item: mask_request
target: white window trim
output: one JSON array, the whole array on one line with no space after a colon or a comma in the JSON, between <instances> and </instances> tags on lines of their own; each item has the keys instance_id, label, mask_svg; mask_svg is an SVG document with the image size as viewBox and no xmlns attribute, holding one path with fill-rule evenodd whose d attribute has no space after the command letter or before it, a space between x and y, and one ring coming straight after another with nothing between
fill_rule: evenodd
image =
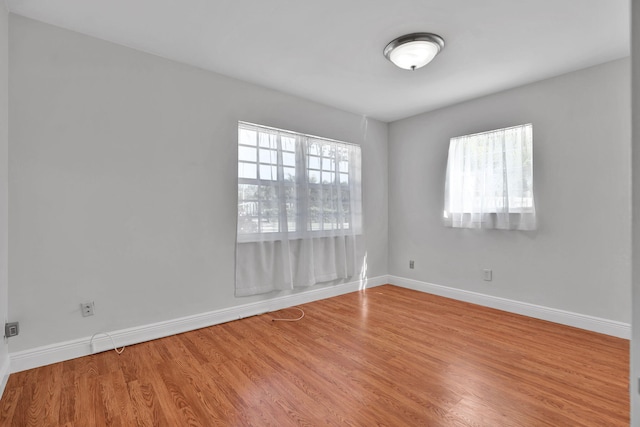
<instances>
[{"instance_id":1,"label":"white window trim","mask_svg":"<svg viewBox=\"0 0 640 427\"><path fill-rule=\"evenodd\" d=\"M443 221L446 226L458 228L489 228L529 230L536 228L535 205L533 190L533 125L529 123L515 126L451 138L450 142L445 189L445 207L443 213ZM485 150L478 155L467 157L473 148L473 144L483 144ZM491 169L496 165L496 160L503 171ZM513 194L514 178L517 190L515 198ZM514 140L508 140L509 132L513 133ZM505 147L508 142L514 147ZM514 173L520 170L522 174ZM521 161L520 165L513 165Z\"/></svg>"},{"instance_id":2,"label":"white window trim","mask_svg":"<svg viewBox=\"0 0 640 427\"><path fill-rule=\"evenodd\" d=\"M250 233L237 231L237 237L238 243L246 243L260 241L272 241L341 236L346 234L362 235L362 204L360 166L361 159L349 159L348 181L356 180L360 183L350 189L350 197L354 199L356 205L351 207L351 219L350 226L345 228L341 227L323 230L315 230L309 229L308 221L297 220L295 231L285 231L281 229L283 222L281 217L279 221L278 231L267 231ZM238 121L238 129L262 130L268 133L276 133L280 135L289 135L298 142L317 141L324 143L336 144L347 147L354 147L360 150L360 145L328 138L241 121ZM307 179L304 185L308 187L328 185L333 184L312 183L308 182L307 175L309 169L308 160L303 165L296 161L296 179ZM261 181L259 177L259 169L260 161L259 156L254 163L238 159L237 163L253 163L257 165L258 174L255 179L238 177L238 184L259 185ZM340 171L337 161L336 168L332 173L336 175L335 179L339 179ZM276 180L282 185L298 186L299 182L290 184ZM280 159L277 168L280 176L280 169L284 168ZM238 140L238 147L245 146ZM281 157L281 148L277 148L278 153ZM319 171L323 171L321 164ZM257 150L261 149L258 143ZM357 167L354 166L357 161Z\"/></svg>"}]
</instances>

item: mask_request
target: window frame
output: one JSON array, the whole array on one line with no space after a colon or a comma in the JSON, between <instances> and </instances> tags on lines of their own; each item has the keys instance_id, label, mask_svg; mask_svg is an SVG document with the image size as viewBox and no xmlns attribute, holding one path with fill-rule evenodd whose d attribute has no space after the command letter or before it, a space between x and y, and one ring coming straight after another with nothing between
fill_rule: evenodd
<instances>
[{"instance_id":1,"label":"window frame","mask_svg":"<svg viewBox=\"0 0 640 427\"><path fill-rule=\"evenodd\" d=\"M533 174L533 123L528 123L472 134L450 138L445 191L445 207L443 213L445 224L449 225L455 216L466 216L495 217L499 215L535 215L535 204ZM502 189L501 193L485 194L488 183L497 182ZM482 147L482 151L472 156L466 154L473 149L473 144ZM464 182L471 182L471 188L465 187ZM501 151L495 147L503 143ZM497 143L491 138L498 138ZM493 159L494 168L490 167ZM516 177L515 181L507 178ZM496 160L500 166L496 168Z\"/></svg>"},{"instance_id":2,"label":"window frame","mask_svg":"<svg viewBox=\"0 0 640 427\"><path fill-rule=\"evenodd\" d=\"M357 194L352 195L350 182L355 179L361 187L361 177L353 175L361 171L353 167L355 161L361 163L361 147L357 144L246 122L238 121L238 206L237 217L238 221L237 234L239 242L273 241L332 236L362 233L362 223L361 188L357 189ZM259 187L264 180L261 176L261 165L269 165L276 170L276 178L270 180L281 192L272 199L279 205L277 217L277 230L260 230L263 223L260 204L265 201L256 198L257 209L257 231L253 232L242 231L240 227L240 205L244 199L240 197L241 185L254 185ZM319 227L314 229L310 213L311 191L319 189L330 188L344 184L334 180L341 179L343 175L348 175L345 185L349 190L349 204L354 196L355 202L359 204L355 212L344 213L344 206L333 213L330 222L323 221L325 204L321 204ZM268 149L276 152L275 163L262 163L260 156L261 147L259 133L255 145L244 144L240 133L244 130L260 132L276 138L275 147ZM296 214L293 222L284 212L287 208L282 198L285 187L294 191L308 191L307 198L294 198L296 213L304 211L306 216ZM338 148L355 147L359 159L348 158L347 163L347 173L340 170L342 159L338 157ZM283 170L292 166L284 164L283 153L294 153L295 161L295 172L293 181L286 181ZM241 158L240 147L251 147L257 150L255 161L249 161ZM241 164L251 164L256 168L255 179L241 176ZM282 138L292 138L293 150L284 150L282 146ZM332 156L324 155L322 144L337 147ZM307 152L311 144L320 144L319 152L311 154ZM316 172L320 182L311 182L309 171ZM333 174L332 182L324 182L322 178L325 173ZM333 170L324 167L324 159L333 162ZM311 165L311 157L320 159L317 167ZM328 223L333 223L336 227L324 228ZM343 200L339 200L335 203L344 204ZM296 227L291 231L291 223Z\"/></svg>"}]
</instances>

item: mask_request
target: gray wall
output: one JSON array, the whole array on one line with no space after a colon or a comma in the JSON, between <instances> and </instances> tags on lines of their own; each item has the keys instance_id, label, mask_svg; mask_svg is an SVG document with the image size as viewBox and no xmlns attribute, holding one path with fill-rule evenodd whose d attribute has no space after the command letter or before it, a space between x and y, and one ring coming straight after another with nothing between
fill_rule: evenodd
<instances>
[{"instance_id":1,"label":"gray wall","mask_svg":"<svg viewBox=\"0 0 640 427\"><path fill-rule=\"evenodd\" d=\"M10 152L9 169L11 226L9 232L10 316L21 321L21 335L11 342L11 352L90 335L98 331L110 331L238 305L271 297L235 298L233 294L236 209L237 120L243 120L362 144L364 216L370 277L387 274L387 124L369 120L365 141L362 117L269 90L17 16L10 15ZM96 303L94 317L81 318L79 303L92 300Z\"/></svg>"},{"instance_id":2,"label":"gray wall","mask_svg":"<svg viewBox=\"0 0 640 427\"><path fill-rule=\"evenodd\" d=\"M8 224L8 168L7 164L8 150L8 30L8 13L3 2L0 6L0 321L3 327L8 318L8 282L7 277L8 265L7 246ZM0 386L3 382L3 368L8 366L9 361L8 352L8 342L4 339L0 339Z\"/></svg>"},{"instance_id":3,"label":"gray wall","mask_svg":"<svg viewBox=\"0 0 640 427\"><path fill-rule=\"evenodd\" d=\"M392 123L389 130L389 254L390 274L427 282L628 323L631 319L630 289L630 62L628 58L554 78ZM534 232L453 229L442 226L443 194L448 145L451 137L530 122L534 124L534 188L540 228ZM482 268L493 268L493 282L482 281ZM415 270L408 269L410 259L415 260Z\"/></svg>"},{"instance_id":4,"label":"gray wall","mask_svg":"<svg viewBox=\"0 0 640 427\"><path fill-rule=\"evenodd\" d=\"M636 2L632 2L631 6L632 58L632 146L633 156L632 160L633 180L632 184L633 192L632 196L633 206L633 228L632 275L632 304L633 310L631 350L630 389L631 415L631 426L640 426L640 5Z\"/></svg>"}]
</instances>

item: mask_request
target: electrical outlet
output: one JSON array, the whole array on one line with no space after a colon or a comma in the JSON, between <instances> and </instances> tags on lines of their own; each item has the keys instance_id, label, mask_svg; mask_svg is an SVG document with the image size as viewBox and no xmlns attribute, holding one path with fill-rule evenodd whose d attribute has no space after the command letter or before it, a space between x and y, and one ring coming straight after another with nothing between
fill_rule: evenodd
<instances>
[{"instance_id":1,"label":"electrical outlet","mask_svg":"<svg viewBox=\"0 0 640 427\"><path fill-rule=\"evenodd\" d=\"M411 260L409 262L409 267L410 269L414 269L414 262L415 261Z\"/></svg>"},{"instance_id":2,"label":"electrical outlet","mask_svg":"<svg viewBox=\"0 0 640 427\"><path fill-rule=\"evenodd\" d=\"M486 281L492 281L492 270L490 269L484 269L483 272L483 279Z\"/></svg>"},{"instance_id":3,"label":"electrical outlet","mask_svg":"<svg viewBox=\"0 0 640 427\"><path fill-rule=\"evenodd\" d=\"M11 322L5 324L5 338L16 336L19 334L19 322Z\"/></svg>"},{"instance_id":4,"label":"electrical outlet","mask_svg":"<svg viewBox=\"0 0 640 427\"><path fill-rule=\"evenodd\" d=\"M81 312L83 317L86 317L94 315L94 302L89 302L85 303L81 303Z\"/></svg>"}]
</instances>

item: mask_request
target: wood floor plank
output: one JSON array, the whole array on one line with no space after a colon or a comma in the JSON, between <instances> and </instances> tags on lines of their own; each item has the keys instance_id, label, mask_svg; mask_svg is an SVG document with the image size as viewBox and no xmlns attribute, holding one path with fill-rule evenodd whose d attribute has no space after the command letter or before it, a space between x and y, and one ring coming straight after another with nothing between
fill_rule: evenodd
<instances>
[{"instance_id":1,"label":"wood floor plank","mask_svg":"<svg viewBox=\"0 0 640 427\"><path fill-rule=\"evenodd\" d=\"M339 425L343 426L408 425L483 427L508 426L629 426L629 341L387 285L302 305L306 315L300 322L280 322L273 319L298 317L298 310L286 309L128 347L121 356L111 351L14 374L10 377L0 404L0 426L240 426L292 426Z\"/></svg>"},{"instance_id":2,"label":"wood floor plank","mask_svg":"<svg viewBox=\"0 0 640 427\"><path fill-rule=\"evenodd\" d=\"M15 411L21 396L22 390L22 386L10 388L12 389L7 388L3 394L0 406L0 425L9 425L15 417L14 416Z\"/></svg>"},{"instance_id":3,"label":"wood floor plank","mask_svg":"<svg viewBox=\"0 0 640 427\"><path fill-rule=\"evenodd\" d=\"M130 423L140 426L166 426L170 425L163 412L159 406L155 391L152 385L147 383L141 384L137 379L127 383L128 391L128 396L131 402L133 418Z\"/></svg>"}]
</instances>

